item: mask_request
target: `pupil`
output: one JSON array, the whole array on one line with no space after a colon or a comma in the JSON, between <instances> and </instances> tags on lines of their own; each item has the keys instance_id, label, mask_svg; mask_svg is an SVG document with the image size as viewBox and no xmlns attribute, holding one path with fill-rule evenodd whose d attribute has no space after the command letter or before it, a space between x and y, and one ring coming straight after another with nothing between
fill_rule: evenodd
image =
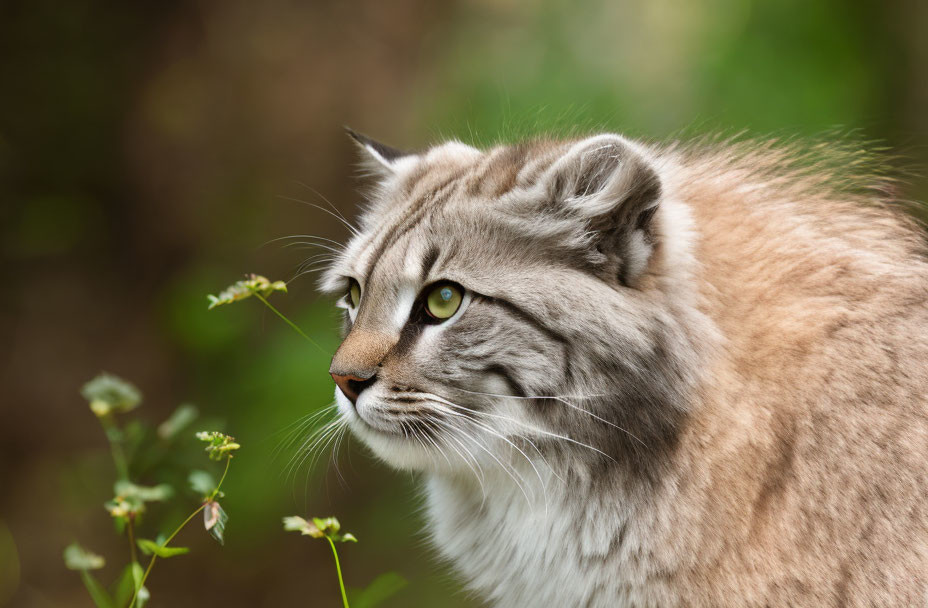
<instances>
[{"instance_id":1,"label":"pupil","mask_svg":"<svg viewBox=\"0 0 928 608\"><path fill-rule=\"evenodd\" d=\"M447 302L448 301L452 298L452 291L448 287L444 288L440 291L440 295L442 299L443 300Z\"/></svg>"}]
</instances>

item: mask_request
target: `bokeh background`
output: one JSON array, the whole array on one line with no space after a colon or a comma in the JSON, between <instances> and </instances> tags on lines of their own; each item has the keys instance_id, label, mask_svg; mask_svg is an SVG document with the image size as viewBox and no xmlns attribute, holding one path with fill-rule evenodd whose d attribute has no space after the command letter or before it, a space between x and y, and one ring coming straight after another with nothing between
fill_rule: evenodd
<instances>
[{"instance_id":1,"label":"bokeh background","mask_svg":"<svg viewBox=\"0 0 928 608\"><path fill-rule=\"evenodd\" d=\"M283 514L335 514L362 541L342 551L347 584L362 587L381 571L398 571L411 583L386 606L477 606L424 544L415 480L379 465L354 441L342 447L338 473L327 463L286 473L293 451L284 440L292 422L332 401L327 359L336 346L338 321L330 302L315 295L313 275L297 277L275 302L324 347L316 350L254 301L206 313L206 297L250 271L288 280L311 252L266 241L299 233L343 240L347 231L329 215L309 205L329 200L350 218L359 199L355 152L340 128L345 123L396 146L414 148L449 136L480 144L545 130L611 129L652 139L717 130L786 137L838 132L881 141L913 168L908 197L928 200L928 181L917 172L928 164L928 4L920 0L841 0L439 1L164 0L157 2L5 0L0 6L0 221L0 606L90 606L77 574L64 568L60 551L74 539L111 559L101 578L114 579L127 550L100 504L110 496L113 471L102 432L77 389L102 369L130 378L145 392L145 405L130 416L158 423L183 401L195 402L211 425L221 424L244 445L227 482L225 506L231 517L223 549L194 525L179 538L193 554L159 563L149 583L153 606L338 606L338 592L327 546L280 530ZM145 526L175 524L195 498L182 493L177 507L153 508ZM191 440L175 456L200 468L206 463Z\"/></svg>"}]
</instances>

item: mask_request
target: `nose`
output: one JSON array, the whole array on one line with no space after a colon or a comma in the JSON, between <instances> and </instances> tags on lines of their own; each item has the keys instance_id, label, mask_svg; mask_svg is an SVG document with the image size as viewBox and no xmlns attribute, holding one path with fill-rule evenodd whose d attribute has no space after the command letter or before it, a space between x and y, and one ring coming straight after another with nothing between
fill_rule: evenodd
<instances>
[{"instance_id":1,"label":"nose","mask_svg":"<svg viewBox=\"0 0 928 608\"><path fill-rule=\"evenodd\" d=\"M376 375L373 375L366 379L361 378L351 375L342 375L332 372L331 375L336 384L345 396L354 404L362 391L372 385L376 380Z\"/></svg>"}]
</instances>

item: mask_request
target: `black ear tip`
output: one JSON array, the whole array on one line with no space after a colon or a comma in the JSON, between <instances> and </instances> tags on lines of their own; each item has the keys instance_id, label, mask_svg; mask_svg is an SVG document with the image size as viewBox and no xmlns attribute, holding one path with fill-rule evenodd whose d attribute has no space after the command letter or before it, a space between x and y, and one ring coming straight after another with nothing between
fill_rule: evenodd
<instances>
[{"instance_id":1,"label":"black ear tip","mask_svg":"<svg viewBox=\"0 0 928 608\"><path fill-rule=\"evenodd\" d=\"M355 141L363 145L370 139L362 135L347 125L343 125L343 128L347 135L351 137Z\"/></svg>"},{"instance_id":2,"label":"black ear tip","mask_svg":"<svg viewBox=\"0 0 928 608\"><path fill-rule=\"evenodd\" d=\"M392 161L407 155L408 153L391 147L381 143L365 135L358 132L346 125L343 125L343 128L350 137L363 148L368 148L374 151L387 161Z\"/></svg>"}]
</instances>

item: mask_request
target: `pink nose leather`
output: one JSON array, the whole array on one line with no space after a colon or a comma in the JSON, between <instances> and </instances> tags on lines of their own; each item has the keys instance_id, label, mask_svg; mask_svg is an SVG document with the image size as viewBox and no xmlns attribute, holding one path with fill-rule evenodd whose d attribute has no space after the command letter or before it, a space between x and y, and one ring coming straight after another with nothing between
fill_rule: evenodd
<instances>
[{"instance_id":1,"label":"pink nose leather","mask_svg":"<svg viewBox=\"0 0 928 608\"><path fill-rule=\"evenodd\" d=\"M359 395L356 391L352 389L350 383L351 381L362 382L365 380L364 379L349 375L340 375L332 372L331 375L336 384L346 397L353 403L355 403Z\"/></svg>"}]
</instances>

